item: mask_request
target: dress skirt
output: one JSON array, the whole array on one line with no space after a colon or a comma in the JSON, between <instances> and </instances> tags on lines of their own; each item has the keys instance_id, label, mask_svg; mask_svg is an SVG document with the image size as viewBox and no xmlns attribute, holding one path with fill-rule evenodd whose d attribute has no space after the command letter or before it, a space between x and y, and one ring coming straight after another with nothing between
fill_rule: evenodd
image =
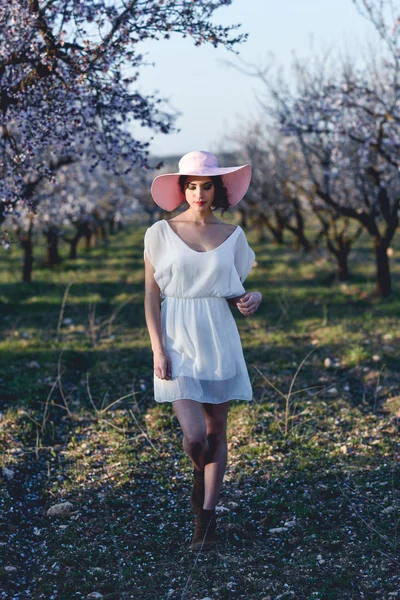
<instances>
[{"instance_id":1,"label":"dress skirt","mask_svg":"<svg viewBox=\"0 0 400 600\"><path fill-rule=\"evenodd\" d=\"M232 400L252 400L252 389L243 353L239 332L226 297L180 297L166 296L161 303L161 326L164 345L171 360L171 380L160 379L154 373L154 396L157 403L172 402L178 399L190 399L198 402L217 404Z\"/></svg>"}]
</instances>

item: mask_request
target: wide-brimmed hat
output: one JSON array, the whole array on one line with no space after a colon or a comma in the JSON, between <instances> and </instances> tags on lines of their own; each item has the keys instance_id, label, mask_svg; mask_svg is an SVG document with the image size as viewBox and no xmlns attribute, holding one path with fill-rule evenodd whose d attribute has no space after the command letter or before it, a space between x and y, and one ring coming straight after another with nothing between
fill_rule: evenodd
<instances>
[{"instance_id":1,"label":"wide-brimmed hat","mask_svg":"<svg viewBox=\"0 0 400 600\"><path fill-rule=\"evenodd\" d=\"M249 186L251 177L251 166L247 164L241 166L220 168L216 156L208 152L202 151L192 151L182 157L179 162L179 173L163 174L156 177L153 181L151 188L151 193L154 200L157 204L165 210L171 211L178 207L181 202L185 200L185 196L181 191L178 183L180 175L195 176L222 176L223 184L227 188L229 205L232 206L238 203L244 196Z\"/></svg>"}]
</instances>

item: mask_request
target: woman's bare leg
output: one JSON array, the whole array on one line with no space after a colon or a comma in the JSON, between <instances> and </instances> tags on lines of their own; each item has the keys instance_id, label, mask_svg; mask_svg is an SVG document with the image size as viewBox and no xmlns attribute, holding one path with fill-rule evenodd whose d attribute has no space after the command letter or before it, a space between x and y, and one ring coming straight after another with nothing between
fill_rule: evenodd
<instances>
[{"instance_id":1,"label":"woman's bare leg","mask_svg":"<svg viewBox=\"0 0 400 600\"><path fill-rule=\"evenodd\" d=\"M214 509L217 503L227 463L227 439L226 435L228 411L229 411L229 401L221 404L204 404L204 412L206 427L206 433L208 444L205 457L205 467L204 471L205 477L205 493L203 509Z\"/></svg>"},{"instance_id":2,"label":"woman's bare leg","mask_svg":"<svg viewBox=\"0 0 400 600\"><path fill-rule=\"evenodd\" d=\"M179 422L184 435L183 440L183 447L186 453L192 461L195 467L199 470L204 470L205 458L208 448L207 430L205 416L203 408L203 404L189 399L180 399L171 403L175 414Z\"/></svg>"},{"instance_id":3,"label":"woman's bare leg","mask_svg":"<svg viewBox=\"0 0 400 600\"><path fill-rule=\"evenodd\" d=\"M204 404L188 399L175 400L172 405L183 432L183 448L198 470L204 470L205 486L205 495L203 509L214 509L217 503L227 463L227 443L226 432L229 407L229 401L221 404Z\"/></svg>"}]
</instances>

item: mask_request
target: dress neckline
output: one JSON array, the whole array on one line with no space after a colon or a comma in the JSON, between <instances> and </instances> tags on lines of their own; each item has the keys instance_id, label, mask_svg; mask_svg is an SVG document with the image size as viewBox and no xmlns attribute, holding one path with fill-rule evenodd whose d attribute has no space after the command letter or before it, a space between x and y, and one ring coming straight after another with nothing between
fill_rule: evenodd
<instances>
[{"instance_id":1,"label":"dress neckline","mask_svg":"<svg viewBox=\"0 0 400 600\"><path fill-rule=\"evenodd\" d=\"M183 241L181 237L175 232L166 219L163 219L163 222L165 222L168 228L183 245L191 251L197 254L208 254L217 250L223 246L228 240L230 240L239 229L239 226L236 226L235 230L218 246L216 248L206 251L199 251L195 250Z\"/></svg>"}]
</instances>

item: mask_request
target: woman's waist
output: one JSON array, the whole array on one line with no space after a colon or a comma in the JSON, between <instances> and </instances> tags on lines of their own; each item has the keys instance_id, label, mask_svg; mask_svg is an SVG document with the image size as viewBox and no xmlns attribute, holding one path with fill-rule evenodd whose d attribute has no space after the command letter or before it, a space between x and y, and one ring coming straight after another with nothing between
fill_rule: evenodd
<instances>
[{"instance_id":1,"label":"woman's waist","mask_svg":"<svg viewBox=\"0 0 400 600\"><path fill-rule=\"evenodd\" d=\"M180 296L168 295L164 295L163 297L162 295L163 300L174 300L172 301L178 300L189 301L187 300L194 301L214 300L221 301L225 301L228 299L224 296L212 296L208 295L200 296Z\"/></svg>"}]
</instances>

